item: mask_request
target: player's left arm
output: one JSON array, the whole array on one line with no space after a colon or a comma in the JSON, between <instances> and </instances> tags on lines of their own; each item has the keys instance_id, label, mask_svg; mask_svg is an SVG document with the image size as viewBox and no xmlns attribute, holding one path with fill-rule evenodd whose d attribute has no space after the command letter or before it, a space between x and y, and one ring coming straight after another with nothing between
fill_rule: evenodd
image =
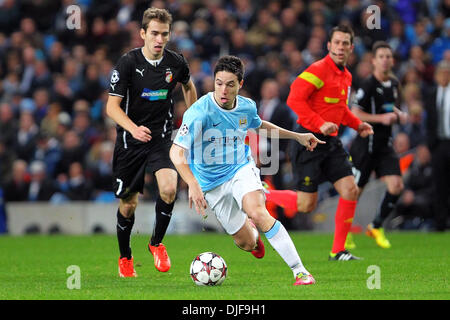
<instances>
[{"instance_id":1,"label":"player's left arm","mask_svg":"<svg viewBox=\"0 0 450 320\"><path fill-rule=\"evenodd\" d=\"M197 102L197 93L196 88L191 78L186 84L183 84L182 82L182 90L184 98L187 108L189 108L196 100Z\"/></svg>"},{"instance_id":2,"label":"player's left arm","mask_svg":"<svg viewBox=\"0 0 450 320\"><path fill-rule=\"evenodd\" d=\"M325 144L325 142L317 138L311 133L299 133L282 128L270 122L262 120L260 127L255 130L259 135L261 128L267 132L267 137L273 138L284 139L291 139L295 140L306 147L309 151L313 151L317 144Z\"/></svg>"}]
</instances>

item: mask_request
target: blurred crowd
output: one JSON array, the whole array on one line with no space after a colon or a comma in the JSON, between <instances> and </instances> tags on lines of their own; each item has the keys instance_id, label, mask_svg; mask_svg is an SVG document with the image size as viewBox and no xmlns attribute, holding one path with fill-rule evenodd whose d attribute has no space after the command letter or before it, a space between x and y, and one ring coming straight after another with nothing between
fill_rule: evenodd
<instances>
[{"instance_id":1,"label":"blurred crowd","mask_svg":"<svg viewBox=\"0 0 450 320\"><path fill-rule=\"evenodd\" d=\"M113 201L111 162L115 139L115 124L104 114L111 71L120 56L129 50L143 45L139 32L142 13L149 6L165 8L172 13L174 20L169 48L182 53L187 59L199 96L213 90L212 69L217 58L224 54L233 54L243 59L246 67L244 86L240 94L256 100L262 118L289 129L297 120L285 103L291 82L308 66L325 55L328 30L340 23L350 24L355 30L355 49L348 66L353 75L354 90L371 72L371 45L378 40L386 40L394 50L396 63L394 71L403 87L403 103L399 108L411 115L406 125L397 125L394 131L395 149L404 160L407 191L399 211L405 215L414 211L404 209L413 202L407 192L431 192L430 184L419 178L420 183L414 182L414 177L428 174L429 154L426 143L424 95L434 84L434 68L440 60L450 60L450 0L397 0L377 1L341 0L337 1L295 0L276 1L272 0L168 0L164 1L102 0L1 0L0 5L0 184L6 201L51 201L56 203L71 200ZM285 189L292 187L292 174L286 145L280 144L280 173L267 179L278 188ZM185 107L179 87L175 95L174 126L179 127ZM371 5L377 5L381 12L380 29L367 29L368 20L373 18L366 8ZM66 8L76 4L81 11L80 28L68 28L67 20L74 18ZM148 173L144 200L153 200L156 196L155 184ZM346 146L351 144L353 132L344 129L340 134ZM431 211L429 203L421 203L414 216ZM184 197L182 184L179 197Z\"/></svg>"}]
</instances>

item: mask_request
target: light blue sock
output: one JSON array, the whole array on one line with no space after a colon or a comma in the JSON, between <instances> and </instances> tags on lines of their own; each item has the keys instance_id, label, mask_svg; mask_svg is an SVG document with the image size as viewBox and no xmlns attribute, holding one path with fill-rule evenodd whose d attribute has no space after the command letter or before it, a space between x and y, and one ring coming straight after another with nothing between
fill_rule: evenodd
<instances>
[{"instance_id":1,"label":"light blue sock","mask_svg":"<svg viewBox=\"0 0 450 320\"><path fill-rule=\"evenodd\" d=\"M294 277L298 275L298 273L303 272L309 274L303 265L299 255L291 238L283 225L277 220L271 229L264 233L267 239L272 246L278 253L291 269L294 273Z\"/></svg>"}]
</instances>

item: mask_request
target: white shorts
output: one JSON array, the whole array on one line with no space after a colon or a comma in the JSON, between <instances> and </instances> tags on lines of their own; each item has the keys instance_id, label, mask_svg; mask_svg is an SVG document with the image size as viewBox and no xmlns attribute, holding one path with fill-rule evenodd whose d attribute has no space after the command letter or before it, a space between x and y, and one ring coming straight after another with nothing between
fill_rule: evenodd
<instances>
[{"instance_id":1,"label":"white shorts","mask_svg":"<svg viewBox=\"0 0 450 320\"><path fill-rule=\"evenodd\" d=\"M234 177L221 185L205 193L205 199L226 232L231 235L235 234L241 229L245 222L247 217L246 213L242 209L242 200L245 194L257 190L264 190L260 178L259 170L255 165L253 161L238 170Z\"/></svg>"}]
</instances>

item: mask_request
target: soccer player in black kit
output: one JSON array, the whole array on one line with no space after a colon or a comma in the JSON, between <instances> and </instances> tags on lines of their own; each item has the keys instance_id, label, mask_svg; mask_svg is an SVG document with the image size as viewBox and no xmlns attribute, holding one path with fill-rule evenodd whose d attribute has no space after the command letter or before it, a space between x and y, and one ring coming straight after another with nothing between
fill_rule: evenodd
<instances>
[{"instance_id":1,"label":"soccer player in black kit","mask_svg":"<svg viewBox=\"0 0 450 320\"><path fill-rule=\"evenodd\" d=\"M374 238L379 247L390 248L391 244L384 234L383 223L392 211L404 188L398 158L392 147L392 125L398 122L405 123L407 119L407 114L398 109L400 98L399 83L392 73L392 68L394 63L392 50L386 42L378 41L373 44L372 54L373 74L362 83L355 96L356 102L352 108L353 113L362 120L372 124L374 133L366 138L356 137L352 144L350 151L354 167L355 179L359 188L359 197L368 181L372 172L375 171L377 177L386 184L387 190L372 223L367 226L366 234Z\"/></svg>"},{"instance_id":2,"label":"soccer player in black kit","mask_svg":"<svg viewBox=\"0 0 450 320\"><path fill-rule=\"evenodd\" d=\"M162 240L169 224L176 195L177 183L177 172L169 157L172 130L173 106L172 93L177 83L181 83L185 103L188 107L197 100L196 89L191 79L188 64L183 56L165 48L169 40L172 17L170 13L164 9L150 8L144 11L140 35L144 42L144 47L134 49L123 55L117 63L111 77L109 96L106 107L107 115L117 123L117 136L113 159L114 191L119 201L117 216L117 235L120 253L119 262L119 276L124 277L136 277L130 245L130 236L134 221L134 213L138 203L138 194L143 192L145 170L149 169L155 175L159 191L155 208L156 214L153 232L148 247L154 258L155 267L162 272L168 271L171 265L170 260Z\"/></svg>"}]
</instances>

